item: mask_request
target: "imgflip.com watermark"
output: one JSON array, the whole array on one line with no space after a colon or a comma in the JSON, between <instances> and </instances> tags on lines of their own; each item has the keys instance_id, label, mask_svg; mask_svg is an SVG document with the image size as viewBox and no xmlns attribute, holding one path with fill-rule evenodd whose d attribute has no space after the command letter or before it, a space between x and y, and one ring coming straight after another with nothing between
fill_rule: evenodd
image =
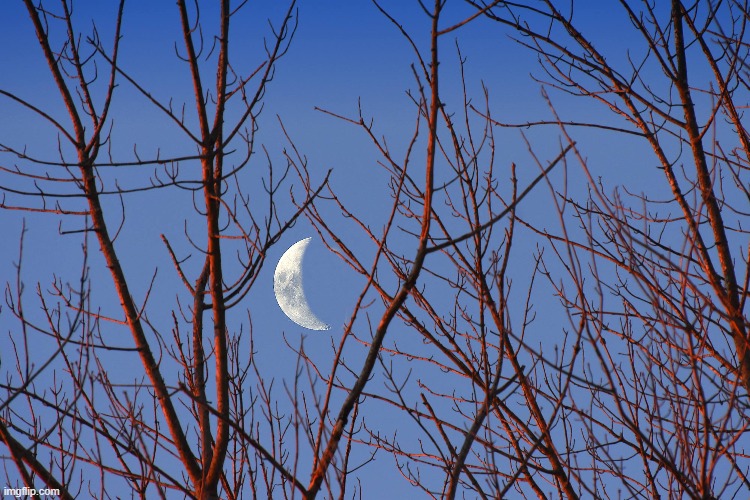
<instances>
[{"instance_id":1,"label":"imgflip.com watermark","mask_svg":"<svg viewBox=\"0 0 750 500\"><path fill-rule=\"evenodd\" d=\"M32 488L24 486L23 488L12 488L7 486L3 488L3 496L6 497L25 498L30 497L43 497L56 498L61 494L59 489L44 488L40 489Z\"/></svg>"}]
</instances>

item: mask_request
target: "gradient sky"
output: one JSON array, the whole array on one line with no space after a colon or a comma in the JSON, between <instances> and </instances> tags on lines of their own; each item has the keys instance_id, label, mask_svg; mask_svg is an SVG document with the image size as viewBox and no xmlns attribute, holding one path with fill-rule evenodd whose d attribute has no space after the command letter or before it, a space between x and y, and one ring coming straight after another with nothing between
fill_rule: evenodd
<instances>
[{"instance_id":1,"label":"gradient sky","mask_svg":"<svg viewBox=\"0 0 750 500\"><path fill-rule=\"evenodd\" d=\"M258 141L266 146L278 169L283 165L282 150L289 147L280 130L277 114L302 153L307 155L313 182L321 180L328 169L333 169L332 184L346 202L378 226L389 207L386 173L377 166L377 154L367 138L355 127L315 110L315 106L348 116L356 116L359 99L365 115L375 118L375 129L388 137L395 150L401 150L413 127L415 111L405 92L415 87L410 65L416 61L405 39L369 2L323 0L300 3L299 26L288 54L280 62L266 99ZM328 368L332 341L336 342L363 281L314 239L306 256L306 285L312 309L333 328L327 332L305 331L286 318L275 303L271 281L276 261L291 244L315 233L307 221L301 220L271 252L255 287L246 300L253 320L259 366L273 376L288 379L294 369L295 356L284 344L285 338L295 346L304 334L307 350ZM533 53L514 42L498 25L480 19L442 40L444 100L451 110L459 112L461 101L455 40L466 58L468 92L480 103L482 81L490 90L490 105L498 120L514 123L552 118L532 76L543 77ZM162 233L179 244L182 257L191 251L184 241L185 220L193 218L191 197L181 190L143 192L126 199L127 218L117 244L135 294L141 298L158 268L151 308L173 307L175 293L181 286L158 235ZM159 99L187 103L188 114L193 110L187 67L174 57L174 43L179 43L179 21L174 2L128 1L125 8L121 64ZM79 230L81 222L52 215L25 214L0 210L0 226L5 239L0 248L0 278L13 282L23 218L27 226L23 275L29 308L38 307L35 291L37 280L47 289L54 273L74 283L80 271L80 235L58 236L58 230ZM0 89L16 92L65 122L66 117L43 60L30 23L20 2L3 2L0 17ZM185 137L123 80L114 102L114 152L130 160L134 143L145 158L159 148L165 156L186 150ZM630 144L627 138L600 132L582 131L576 137L594 172L607 173L610 185L622 182L638 190L650 188L649 175L658 175L650 159L643 164L643 150ZM277 26L283 9L275 1L251 2L232 25L230 57L236 67L246 73L261 61L261 37L268 34L267 17ZM38 156L53 159L57 156L53 132L8 99L0 99L0 143L27 148ZM606 16L602 2L591 0L580 2L576 17L607 53L623 55L629 41L616 35L623 28L621 16ZM495 171L509 179L509 164L517 163L522 186L537 173L518 130L497 131L500 157ZM116 2L76 1L77 28L88 36L92 17L108 47ZM392 466L393 458L381 453L372 471L362 476L364 487L377 485L382 495L412 491ZM423 47L428 43L428 22L415 2L382 2ZM105 314L120 315L102 259L92 254L90 264L98 303ZM575 120L593 120L604 115L601 108L552 93L561 114ZM559 149L559 134L551 128L525 131L544 162L554 157ZM530 220L552 222L548 188L541 186L538 196L519 211ZM554 312L558 300L550 296L538 321L540 333L561 320ZM0 313L0 350L8 353L7 332L17 327L5 308ZM141 172L119 172L122 187L142 185L152 169ZM251 192L257 192L258 173L265 169L265 160L258 154L253 168L261 169L243 174ZM468 11L454 1L446 14L445 27L461 19ZM537 241L517 241L519 253L534 251ZM201 221L193 220L187 228L201 242ZM531 271L530 265L514 271L522 284ZM584 180L573 177L569 187L583 191ZM127 367L113 367L113 376L128 377ZM246 315L243 308L232 313L237 326ZM17 181L2 174L0 185L10 187ZM212 29L212 12L203 13L207 31ZM117 218L119 202L112 198L109 205ZM7 166L14 161L6 154L0 160ZM404 329L394 321L392 336ZM167 317L156 319L168 330ZM556 171L552 180L560 180L563 172Z\"/></svg>"}]
</instances>

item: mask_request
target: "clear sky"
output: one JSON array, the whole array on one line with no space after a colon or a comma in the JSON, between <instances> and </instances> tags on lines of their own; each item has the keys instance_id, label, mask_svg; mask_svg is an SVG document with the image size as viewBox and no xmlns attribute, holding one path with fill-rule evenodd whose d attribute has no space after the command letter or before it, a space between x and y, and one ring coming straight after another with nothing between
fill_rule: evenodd
<instances>
[{"instance_id":1,"label":"clear sky","mask_svg":"<svg viewBox=\"0 0 750 500\"><path fill-rule=\"evenodd\" d=\"M266 98L259 137L278 167L283 166L281 151L289 147L280 130L278 116L302 153L307 155L313 180L320 180L332 168L332 184L342 198L375 225L383 223L389 203L385 173L378 166L374 147L359 129L313 109L317 107L354 117L359 104L396 151L403 148L414 124L414 108L405 91L416 88L410 66L416 60L406 40L370 3L326 0L300 3L298 28L288 54L281 61ZM283 342L296 345L304 334L307 348L325 367L356 297L363 281L314 240L306 259L306 287L313 310L334 328L325 332L306 332L286 318L274 302L271 280L276 260L292 243L315 233L303 219L273 248L256 286L247 300L254 327L258 364L268 375L289 381L296 358ZM481 82L489 88L491 108L508 123L550 117L531 73L539 73L534 56L491 23L481 20L443 40L443 99L454 112L460 111L461 102L455 41L466 58L467 84L475 99L481 100ZM162 190L133 195L126 202L126 219L117 244L134 293L141 298L158 269L150 303L152 310L172 309L179 283L158 236L181 240L186 220L194 219L191 197L185 192ZM188 115L193 111L187 67L175 58L175 41L179 47L178 13L171 2L131 1L125 5L121 65L154 95L165 102L172 97L177 106L186 101ZM6 2L0 17L0 66L0 88L12 90L65 122L64 110L43 61L31 25L20 2ZM81 221L26 213L25 266L23 270L28 302L33 303L36 281L46 290L53 275L75 283L79 272L81 235L59 236L58 232L80 229ZM180 132L126 82L120 82L114 103L113 151L131 160L134 143L144 157L159 149L163 155L179 154L188 146ZM246 73L261 61L261 37L268 35L267 18L277 25L284 8L275 2L251 2L232 24L232 64ZM0 132L3 143L28 148L41 158L56 159L53 131L17 106L4 100ZM75 3L77 27L87 37L93 18L106 45L110 45L115 2L80 1ZM522 181L536 175L517 130L499 135L500 157L497 168L507 180L509 164L516 161ZM17 212L1 211L0 220L5 239L0 260L2 277L12 280L23 218ZM367 489L376 485L381 494L405 492L406 482L394 474L393 458L382 452L362 483ZM393 1L383 3L424 49L429 25L416 3ZM102 260L94 253L89 262L98 307L106 314L119 317L118 306ZM553 157L558 147L554 134L542 135L529 132L541 157ZM142 186L151 169L124 171L116 172L121 186ZM549 211L546 194L522 211L532 219ZM127 365L112 365L111 377L126 382L131 372ZM446 16L445 26L459 20L469 11L453 7ZM246 313L240 309L230 316L233 329L241 325ZM197 241L202 241L200 221L187 223ZM113 212L112 221L119 220L119 201L112 197L108 206ZM152 320L168 329L169 317L155 312ZM207 33L212 29L213 11L203 13ZM250 171L242 179L249 183L257 182L259 175ZM8 313L0 316L5 331L12 327ZM587 15L601 20L595 1ZM521 266L518 279L525 279L531 268ZM394 431L398 424L383 422L382 429ZM259 155L253 169L266 168ZM181 242L182 258L192 250ZM392 336L404 333L396 321ZM532 251L535 241L519 243Z\"/></svg>"},{"instance_id":2,"label":"clear sky","mask_svg":"<svg viewBox=\"0 0 750 500\"><path fill-rule=\"evenodd\" d=\"M356 127L321 112L316 107L354 118L359 105L396 152L403 149L414 125L415 111L406 91L416 89L410 66L416 60L405 38L368 2L341 0L301 1L297 31L288 53L280 62L265 99L258 138L277 168L284 167L283 150L290 147L279 126L280 119L299 150L307 157L313 184L321 181L332 168L331 184L345 202L376 227L383 223L389 208L388 178L369 139ZM279 381L277 396L283 397L282 380L290 380L297 359L284 342L297 346L304 335L306 350L325 367L330 366L332 342L337 342L364 281L314 239L305 258L305 284L311 308L332 330L309 332L291 322L275 303L272 284L273 270L282 252L299 240L316 234L307 220L300 220L270 252L255 286L246 299L253 326L259 368ZM510 123L552 119L536 78L544 78L534 53L513 41L507 31L482 18L441 41L443 100L451 112L462 111L456 44L466 59L466 84L475 102L482 102L482 84L486 85L495 119ZM153 277L150 305L154 322L168 332L171 316L158 312L172 310L181 285L159 236L178 242L180 258L197 254L184 239L185 229L200 244L203 230L188 192L174 189L138 193L125 198L126 219L116 243L135 294L141 302ZM180 48L179 18L173 2L127 1L124 16L121 65L157 98L193 111L187 67L175 57L175 42ZM37 308L36 283L48 291L53 276L75 283L80 273L81 234L60 235L58 231L80 230L82 220L1 210L0 281L14 282L22 223L27 222L23 275L29 309ZM21 2L4 2L0 10L0 89L14 92L65 122L66 117ZM127 83L121 80L113 106L113 155L132 160L135 147L142 156L183 154L190 146L183 134ZM659 173L651 159L643 163L643 146L605 132L584 131L575 135L595 175L607 174L607 183L660 193ZM277 26L284 9L277 1L251 2L233 21L230 60L245 75L262 60L262 38L269 35L267 19ZM0 143L21 149L27 147L39 158L57 159L55 132L8 99L0 99ZM602 1L578 1L577 22L614 57L621 57L630 46L623 35L623 16L608 16ZM497 176L506 194L510 164L517 163L521 187L538 173L518 129L498 130ZM394 458L381 452L373 466L360 476L365 490L377 487L382 497L398 498L411 490L392 465ZM88 37L93 18L106 46L111 46L115 2L76 1L76 28ZM417 3L393 0L382 2L422 48L427 47L429 25ZM107 270L98 254L90 256L91 278L103 315L120 316ZM601 107L552 92L552 98L560 113L572 120L614 123ZM543 186L519 212L530 221L555 226L548 188ZM524 130L538 155L545 163L559 152L559 133L553 128ZM551 294L538 305L537 333L542 341L565 318ZM121 188L146 185L154 170L148 167L104 173L111 188L116 175ZM239 180L250 194L260 196L259 180L267 167L261 148ZM0 348L8 353L8 332L17 326L5 307L0 313ZM469 11L461 2L450 2L444 21L446 26L463 19ZM522 289L532 270L532 263L521 260L512 273ZM531 255L540 241L528 235L516 243L519 255ZM230 329L248 328L244 306L230 314ZM586 182L579 171L570 171L570 192L584 194ZM120 223L120 201L112 196L107 202L112 224ZM357 249L373 252L361 233L345 232ZM204 13L207 45L217 17L209 8ZM129 366L112 365L112 376L124 381L132 374ZM21 187L11 176L1 175L0 187ZM279 212L289 214L293 207L285 193ZM396 320L392 328L394 338L407 330ZM391 418L386 410L372 412L369 419ZM397 430L399 422L381 422L385 432ZM0 164L10 168L18 162L3 154ZM294 179L290 186L298 197L303 193ZM558 183L564 173L560 169L551 176ZM6 202L23 202L9 193ZM81 202L65 200L72 208Z\"/></svg>"}]
</instances>

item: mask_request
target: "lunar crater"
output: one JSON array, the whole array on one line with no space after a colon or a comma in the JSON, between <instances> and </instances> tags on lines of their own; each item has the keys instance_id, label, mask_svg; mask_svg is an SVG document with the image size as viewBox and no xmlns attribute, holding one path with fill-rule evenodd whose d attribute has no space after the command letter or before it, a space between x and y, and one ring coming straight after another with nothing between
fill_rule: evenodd
<instances>
[{"instance_id":1,"label":"lunar crater","mask_svg":"<svg viewBox=\"0 0 750 500\"><path fill-rule=\"evenodd\" d=\"M274 292L280 308L293 322L305 328L313 330L329 330L330 326L318 318L311 309L304 291L303 268L303 260L307 247L313 238L309 237L295 243L283 254L278 263L274 275Z\"/></svg>"}]
</instances>

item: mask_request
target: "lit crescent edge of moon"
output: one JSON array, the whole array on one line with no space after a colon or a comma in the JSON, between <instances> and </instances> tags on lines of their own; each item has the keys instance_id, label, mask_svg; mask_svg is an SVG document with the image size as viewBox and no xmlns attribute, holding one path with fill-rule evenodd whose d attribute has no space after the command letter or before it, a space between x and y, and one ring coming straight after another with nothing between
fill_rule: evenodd
<instances>
[{"instance_id":1,"label":"lit crescent edge of moon","mask_svg":"<svg viewBox=\"0 0 750 500\"><path fill-rule=\"evenodd\" d=\"M302 263L305 252L312 238L308 237L295 243L282 255L275 269L273 284L275 297L280 308L293 322L305 328L313 330L329 330L330 326L319 319L310 308L303 289L303 274Z\"/></svg>"}]
</instances>

